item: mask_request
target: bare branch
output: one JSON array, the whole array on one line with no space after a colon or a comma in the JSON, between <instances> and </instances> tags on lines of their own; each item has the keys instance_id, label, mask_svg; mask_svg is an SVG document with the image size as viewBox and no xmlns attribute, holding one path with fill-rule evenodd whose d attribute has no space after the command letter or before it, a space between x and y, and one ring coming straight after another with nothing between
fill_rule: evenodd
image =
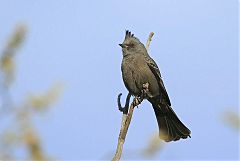
<instances>
[{"instance_id":1,"label":"bare branch","mask_svg":"<svg viewBox=\"0 0 240 161\"><path fill-rule=\"evenodd\" d=\"M152 38L154 34L153 32L150 32L146 45L146 49L149 50L150 43L152 40Z\"/></svg>"},{"instance_id":2,"label":"bare branch","mask_svg":"<svg viewBox=\"0 0 240 161\"><path fill-rule=\"evenodd\" d=\"M118 139L118 143L116 152L114 158L113 157L112 161L119 161L121 157L123 147L123 143L124 144L127 133L131 120L134 109L134 107L138 105L138 104L135 103L135 101L133 101L130 106L129 112L126 114L127 113L123 113L122 120L121 128L120 133Z\"/></svg>"}]
</instances>

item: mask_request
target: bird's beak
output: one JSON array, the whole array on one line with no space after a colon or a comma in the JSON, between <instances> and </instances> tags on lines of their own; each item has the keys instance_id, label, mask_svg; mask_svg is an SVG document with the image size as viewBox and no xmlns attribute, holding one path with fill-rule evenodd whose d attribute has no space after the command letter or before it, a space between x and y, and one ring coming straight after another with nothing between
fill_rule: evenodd
<instances>
[{"instance_id":1,"label":"bird's beak","mask_svg":"<svg viewBox=\"0 0 240 161\"><path fill-rule=\"evenodd\" d=\"M123 48L125 46L123 44L119 44L119 46Z\"/></svg>"}]
</instances>

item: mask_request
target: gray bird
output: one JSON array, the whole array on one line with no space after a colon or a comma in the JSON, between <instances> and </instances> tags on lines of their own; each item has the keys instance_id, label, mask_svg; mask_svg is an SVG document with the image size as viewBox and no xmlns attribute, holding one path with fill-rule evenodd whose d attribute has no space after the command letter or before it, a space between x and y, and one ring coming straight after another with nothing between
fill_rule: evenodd
<instances>
[{"instance_id":1,"label":"gray bird","mask_svg":"<svg viewBox=\"0 0 240 161\"><path fill-rule=\"evenodd\" d=\"M152 105L156 116L159 128L159 138L167 142L172 141L176 141L180 139L185 139L190 136L190 131L179 119L171 107L171 103L165 87L163 83L159 69L157 65L153 59L149 55L144 45L130 32L126 31L125 39L122 44L119 44L122 48L123 57L121 67L123 80L126 87L132 96L141 97L143 94L143 85L147 83L149 84L148 89L147 95L142 99L147 99Z\"/></svg>"}]
</instances>

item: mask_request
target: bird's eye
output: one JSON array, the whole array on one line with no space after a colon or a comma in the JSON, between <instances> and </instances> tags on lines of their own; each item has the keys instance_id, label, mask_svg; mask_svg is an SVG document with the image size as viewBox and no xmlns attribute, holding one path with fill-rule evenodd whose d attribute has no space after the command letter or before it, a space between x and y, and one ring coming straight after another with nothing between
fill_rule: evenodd
<instances>
[{"instance_id":1,"label":"bird's eye","mask_svg":"<svg viewBox=\"0 0 240 161\"><path fill-rule=\"evenodd\" d=\"M127 43L127 49L133 48L134 46L134 44L133 43L129 43L128 45Z\"/></svg>"}]
</instances>

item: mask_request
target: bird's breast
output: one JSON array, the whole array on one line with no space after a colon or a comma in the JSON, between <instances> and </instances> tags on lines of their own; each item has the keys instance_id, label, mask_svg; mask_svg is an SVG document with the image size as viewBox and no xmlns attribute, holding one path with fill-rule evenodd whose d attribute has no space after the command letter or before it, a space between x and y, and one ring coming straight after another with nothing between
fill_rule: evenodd
<instances>
[{"instance_id":1,"label":"bird's breast","mask_svg":"<svg viewBox=\"0 0 240 161\"><path fill-rule=\"evenodd\" d=\"M158 95L159 93L159 89L157 81L154 75L148 66L146 62L143 58L144 57L138 56L140 57L133 57L135 58L130 57L126 59L123 59L122 64L122 75L124 83L129 92L135 95L140 95L141 93L142 88L144 83L149 83L149 91L152 96Z\"/></svg>"}]
</instances>

